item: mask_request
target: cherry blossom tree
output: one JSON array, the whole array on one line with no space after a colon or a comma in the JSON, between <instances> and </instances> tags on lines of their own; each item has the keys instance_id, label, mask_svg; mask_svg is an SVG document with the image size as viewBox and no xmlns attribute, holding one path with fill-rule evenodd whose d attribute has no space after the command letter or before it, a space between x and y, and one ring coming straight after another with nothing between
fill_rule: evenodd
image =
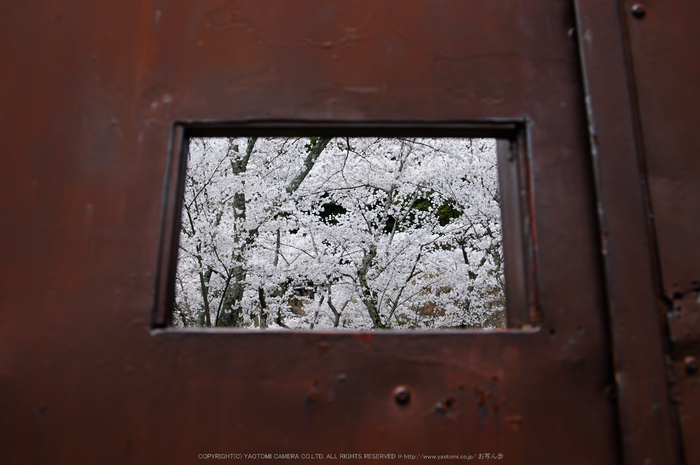
<instances>
[{"instance_id":1,"label":"cherry blossom tree","mask_svg":"<svg viewBox=\"0 0 700 465\"><path fill-rule=\"evenodd\" d=\"M191 139L176 284L175 325L307 329L426 329L504 327L504 292L498 181L494 140L463 139L353 138L225 138Z\"/></svg>"}]
</instances>

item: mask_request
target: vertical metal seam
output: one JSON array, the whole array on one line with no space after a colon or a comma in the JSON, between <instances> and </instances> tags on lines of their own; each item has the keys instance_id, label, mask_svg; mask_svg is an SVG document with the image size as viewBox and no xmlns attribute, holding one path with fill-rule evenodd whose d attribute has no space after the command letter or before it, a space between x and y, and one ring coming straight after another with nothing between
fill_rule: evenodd
<instances>
[{"instance_id":1,"label":"vertical metal seam","mask_svg":"<svg viewBox=\"0 0 700 465\"><path fill-rule=\"evenodd\" d=\"M627 76L629 97L632 108L632 115L634 127L637 161L646 217L648 240L649 258L652 262L652 271L656 288L660 335L666 360L670 360L671 354L670 332L665 314L672 310L672 296L668 296L665 289L653 205L650 188L647 163L644 125L641 116L641 106L639 101L638 82L636 74L631 41L629 18L626 9L626 0L618 0L618 12L620 20ZM671 390L671 381L674 376L672 362L666 364L666 381L668 388L668 400L672 416L677 453L681 463L686 463L679 415L677 406L673 402ZM637 21L644 21L641 16Z\"/></svg>"},{"instance_id":2,"label":"vertical metal seam","mask_svg":"<svg viewBox=\"0 0 700 465\"><path fill-rule=\"evenodd\" d=\"M619 25L619 37L621 41L624 58L624 68L627 96L630 106L629 111L631 116L634 145L634 157L637 165L638 183L641 190L643 214L647 232L644 247L647 251L652 281L657 288L654 294L659 297L660 274L658 270L659 263L657 254L656 237L650 215L653 214L644 161L644 145L635 78L628 37L624 0L618 0L615 10L617 14L616 21ZM605 253L608 247L608 220L606 214L604 195L601 191L604 180L598 147L598 129L595 117L586 63L587 57L583 37L581 0L575 0L575 9L579 40L579 51L584 88L589 130L590 147L594 169L593 173L596 184L597 205L600 228L601 245ZM629 426L622 423L626 412L621 405L624 395L624 389L620 389L621 393L618 399L618 424L623 442L620 450L624 462L628 463L630 458L626 456L624 433ZM613 316L609 315L613 368L614 366L616 383L620 386L619 368L620 364L615 341ZM668 364L663 366L668 398L664 401L670 413L673 426L677 429L677 416L670 397ZM604 273L605 277L604 290L609 303L615 298L610 295L608 281L612 278L609 274L609 264L604 264ZM678 431L673 431L672 438L674 451L677 459L681 458L678 439ZM667 338L661 329L664 325L659 325L658 337L665 352L668 351ZM660 312L657 311L655 315L660 324ZM658 298L652 304L658 309Z\"/></svg>"}]
</instances>

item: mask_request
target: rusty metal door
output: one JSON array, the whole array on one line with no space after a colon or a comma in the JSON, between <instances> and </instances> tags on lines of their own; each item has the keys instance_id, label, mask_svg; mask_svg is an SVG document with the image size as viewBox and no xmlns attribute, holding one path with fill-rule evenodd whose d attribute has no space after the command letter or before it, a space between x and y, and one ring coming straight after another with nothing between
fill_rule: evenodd
<instances>
[{"instance_id":1,"label":"rusty metal door","mask_svg":"<svg viewBox=\"0 0 700 465\"><path fill-rule=\"evenodd\" d=\"M244 460L250 454L298 454L298 459L405 460L407 456L460 456L470 460L541 464L677 463L672 433L645 207L633 142L633 110L626 98L630 88L619 8L595 1L313 0L7 1L0 25L2 153L0 328L0 458L3 463L190 463L224 453L226 460ZM172 250L178 128L260 128L393 131L454 131L454 135L503 134L519 142L526 168L527 225L517 224L532 234L528 256L519 257L530 271L533 311L542 316L537 328L463 333L264 333L174 331L158 328L157 302ZM399 385L410 391L410 401L394 394ZM606 52L590 45L605 36ZM641 341L630 336L629 328L646 336Z\"/></svg>"},{"instance_id":2,"label":"rusty metal door","mask_svg":"<svg viewBox=\"0 0 700 465\"><path fill-rule=\"evenodd\" d=\"M700 32L696 23L700 8L698 2L665 2L652 0L644 3L621 2L623 33L627 54L626 71L633 86L626 99L617 100L624 106L635 108L634 119L616 127L603 120L609 135L627 125L622 131L634 136L631 153L637 153L646 198L650 236L655 238L652 246L656 283L652 288L656 295L648 295L647 299L657 297L659 313L669 333L667 351L673 402L678 407L678 429L685 463L692 464L700 463L700 448L696 439L700 426L700 379L698 375L698 358L700 354L700 275L698 271L700 252L698 245L700 202L700 184L697 180L700 173L700 139L697 134L700 91L697 84L700 80ZM606 73L615 72L611 69L606 72L590 73L596 85L600 85ZM593 112L609 115L600 101L600 109ZM591 16L592 22L599 21L601 16ZM651 383L641 384L650 391Z\"/></svg>"}]
</instances>

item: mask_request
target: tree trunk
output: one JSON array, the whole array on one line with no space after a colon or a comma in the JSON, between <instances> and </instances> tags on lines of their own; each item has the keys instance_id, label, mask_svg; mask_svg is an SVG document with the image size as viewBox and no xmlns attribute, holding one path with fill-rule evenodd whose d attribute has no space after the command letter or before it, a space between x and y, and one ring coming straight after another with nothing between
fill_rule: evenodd
<instances>
[{"instance_id":1,"label":"tree trunk","mask_svg":"<svg viewBox=\"0 0 700 465\"><path fill-rule=\"evenodd\" d=\"M367 281L366 277L371 266L372 261L376 257L377 251L375 244L371 244L370 247L369 252L365 252L361 266L357 273L362 293L362 300L367 310L375 329L388 329L382 322L377 304L377 297L376 292L372 291Z\"/></svg>"}]
</instances>

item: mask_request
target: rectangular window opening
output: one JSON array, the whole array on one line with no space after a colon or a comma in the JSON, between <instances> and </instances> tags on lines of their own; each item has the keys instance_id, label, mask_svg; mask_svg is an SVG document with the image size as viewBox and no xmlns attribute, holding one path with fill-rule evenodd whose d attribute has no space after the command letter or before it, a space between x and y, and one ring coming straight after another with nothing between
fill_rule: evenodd
<instances>
[{"instance_id":1,"label":"rectangular window opening","mask_svg":"<svg viewBox=\"0 0 700 465\"><path fill-rule=\"evenodd\" d=\"M184 138L179 199L179 238L170 263L176 263L175 272L171 271L165 320L174 328L220 328L258 330L487 330L522 327L532 323L527 307L522 236L524 227L520 185L509 186L504 199L503 182L519 184L519 168L508 168L517 175L499 174L499 163L515 161L516 142L491 138L413 137L283 136L263 136ZM505 254L520 254L506 274L503 233L509 241L518 243ZM503 230L502 214L511 216L505 225L516 234ZM516 282L506 292L506 277Z\"/></svg>"}]
</instances>

